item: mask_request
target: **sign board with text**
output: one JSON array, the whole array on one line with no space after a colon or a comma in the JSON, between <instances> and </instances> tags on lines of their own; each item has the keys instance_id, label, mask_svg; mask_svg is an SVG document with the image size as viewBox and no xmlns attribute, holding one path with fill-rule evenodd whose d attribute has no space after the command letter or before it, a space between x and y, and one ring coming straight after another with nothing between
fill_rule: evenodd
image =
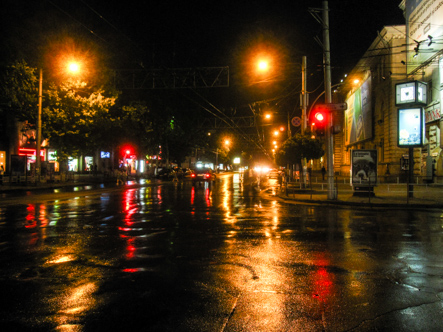
<instances>
[{"instance_id":1,"label":"sign board with text","mask_svg":"<svg viewBox=\"0 0 443 332\"><path fill-rule=\"evenodd\" d=\"M377 150L360 150L351 150L351 182L353 187L372 187L376 186L377 182Z\"/></svg>"}]
</instances>

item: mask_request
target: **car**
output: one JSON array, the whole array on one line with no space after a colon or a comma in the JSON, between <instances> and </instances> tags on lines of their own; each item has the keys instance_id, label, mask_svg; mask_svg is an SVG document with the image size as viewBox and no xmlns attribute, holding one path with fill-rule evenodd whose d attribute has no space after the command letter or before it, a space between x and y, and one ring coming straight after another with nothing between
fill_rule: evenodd
<instances>
[{"instance_id":1,"label":"car","mask_svg":"<svg viewBox=\"0 0 443 332\"><path fill-rule=\"evenodd\" d=\"M191 179L194 186L197 183L207 182L211 183L212 182L216 179L216 176L212 169L208 168L200 168L193 170L191 173Z\"/></svg>"},{"instance_id":2,"label":"car","mask_svg":"<svg viewBox=\"0 0 443 332\"><path fill-rule=\"evenodd\" d=\"M156 176L157 179L166 180L172 180L174 177L175 171L172 169L167 169L166 168L159 170L159 171Z\"/></svg>"},{"instance_id":3,"label":"car","mask_svg":"<svg viewBox=\"0 0 443 332\"><path fill-rule=\"evenodd\" d=\"M280 173L277 169L271 169L268 173L267 175L269 179L273 178L277 179L279 177Z\"/></svg>"}]
</instances>

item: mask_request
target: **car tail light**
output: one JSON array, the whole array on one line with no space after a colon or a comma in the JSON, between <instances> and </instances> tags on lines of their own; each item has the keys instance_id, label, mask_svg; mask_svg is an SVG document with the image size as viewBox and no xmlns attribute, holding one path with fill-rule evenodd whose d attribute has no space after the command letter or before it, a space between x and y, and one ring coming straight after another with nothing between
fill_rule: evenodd
<instances>
[{"instance_id":1,"label":"car tail light","mask_svg":"<svg viewBox=\"0 0 443 332\"><path fill-rule=\"evenodd\" d=\"M196 176L195 172L194 174L193 172L191 175L192 178L195 178Z\"/></svg>"},{"instance_id":2,"label":"car tail light","mask_svg":"<svg viewBox=\"0 0 443 332\"><path fill-rule=\"evenodd\" d=\"M210 174L208 173L206 173L205 176L205 178L209 179L210 178Z\"/></svg>"}]
</instances>

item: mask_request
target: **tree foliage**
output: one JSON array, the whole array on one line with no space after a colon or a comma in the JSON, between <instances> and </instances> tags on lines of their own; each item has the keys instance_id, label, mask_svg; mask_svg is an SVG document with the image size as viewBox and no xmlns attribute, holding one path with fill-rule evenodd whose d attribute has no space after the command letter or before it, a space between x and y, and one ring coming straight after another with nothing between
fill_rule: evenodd
<instances>
[{"instance_id":1,"label":"tree foliage","mask_svg":"<svg viewBox=\"0 0 443 332\"><path fill-rule=\"evenodd\" d=\"M179 164L184 161L186 157L190 155L198 141L201 141L201 135L200 130L197 130L193 118L188 116L183 115L184 111L167 105L157 100L149 105L146 101L140 101L132 102L128 105L122 107L122 121L125 134L126 143L130 142L139 146L140 153L155 155L161 152L163 160L173 161Z\"/></svg>"},{"instance_id":2,"label":"tree foliage","mask_svg":"<svg viewBox=\"0 0 443 332\"><path fill-rule=\"evenodd\" d=\"M1 97L2 109L9 113L6 115L14 117L19 121L23 121L27 120L31 122L36 119L37 111L37 84L36 69L29 67L24 60L17 60L5 68L3 70L1 78Z\"/></svg>"},{"instance_id":3,"label":"tree foliage","mask_svg":"<svg viewBox=\"0 0 443 332\"><path fill-rule=\"evenodd\" d=\"M42 136L50 141L51 146L58 150L59 156L71 155L75 156L82 152L88 152L100 146L101 142L97 140L97 133L105 131L107 128L103 127L103 119L109 119L109 110L115 103L117 96L106 96L105 90L89 90L86 83L77 81L69 81L56 86L53 85L47 92L45 103L42 116Z\"/></svg>"},{"instance_id":4,"label":"tree foliage","mask_svg":"<svg viewBox=\"0 0 443 332\"><path fill-rule=\"evenodd\" d=\"M276 163L281 166L284 166L288 164L301 164L302 159L306 158L308 160L314 159L318 159L324 155L324 151L320 140L311 138L309 134L301 135L302 134L297 134L292 137L286 140L276 154Z\"/></svg>"}]
</instances>

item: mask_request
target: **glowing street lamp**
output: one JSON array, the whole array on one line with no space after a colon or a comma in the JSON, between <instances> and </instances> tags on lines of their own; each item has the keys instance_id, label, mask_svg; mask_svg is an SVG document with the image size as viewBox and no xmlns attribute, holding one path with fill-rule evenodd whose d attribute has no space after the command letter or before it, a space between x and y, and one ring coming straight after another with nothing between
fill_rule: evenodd
<instances>
[{"instance_id":1,"label":"glowing street lamp","mask_svg":"<svg viewBox=\"0 0 443 332\"><path fill-rule=\"evenodd\" d=\"M41 169L41 158L40 153L41 155L42 131L42 110L43 88L42 90L43 84L43 71L41 67L39 70L39 77L38 100L38 112L36 128L36 165L35 169L36 179L36 183L40 181ZM67 66L68 71L72 74L77 74L80 70L80 65L76 62L70 62Z\"/></svg>"},{"instance_id":2,"label":"glowing street lamp","mask_svg":"<svg viewBox=\"0 0 443 332\"><path fill-rule=\"evenodd\" d=\"M78 74L80 71L80 67L79 63L75 62L70 62L67 67L68 71L72 74Z\"/></svg>"},{"instance_id":3,"label":"glowing street lamp","mask_svg":"<svg viewBox=\"0 0 443 332\"><path fill-rule=\"evenodd\" d=\"M269 62L266 60L259 60L258 65L257 63L257 67L260 72L264 72L268 71L269 67Z\"/></svg>"}]
</instances>

